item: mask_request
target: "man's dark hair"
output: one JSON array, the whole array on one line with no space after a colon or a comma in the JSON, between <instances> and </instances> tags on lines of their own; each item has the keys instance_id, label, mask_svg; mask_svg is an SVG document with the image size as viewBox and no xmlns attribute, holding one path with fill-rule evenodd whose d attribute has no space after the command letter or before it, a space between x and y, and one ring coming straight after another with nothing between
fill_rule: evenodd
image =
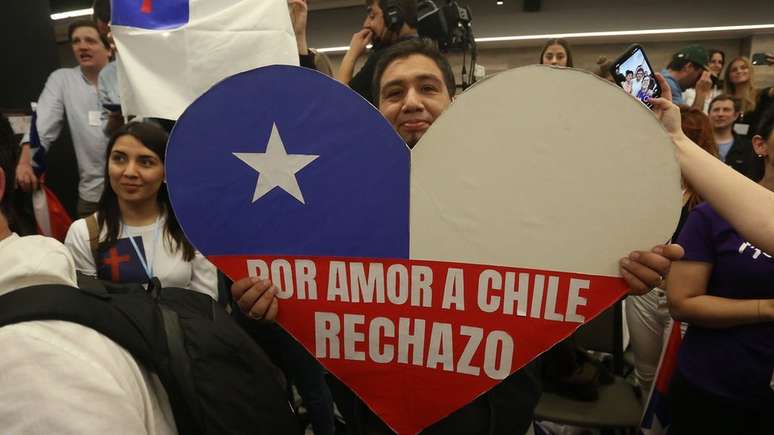
<instances>
[{"instance_id":1,"label":"man's dark hair","mask_svg":"<svg viewBox=\"0 0 774 435\"><path fill-rule=\"evenodd\" d=\"M752 132L753 135L757 135L762 137L764 141L768 142L774 132L774 105L763 113L757 125L753 126L755 128ZM766 166L766 159L762 158L754 158L746 174L746 175L754 181L759 182L765 176Z\"/></svg>"},{"instance_id":2,"label":"man's dark hair","mask_svg":"<svg viewBox=\"0 0 774 435\"><path fill-rule=\"evenodd\" d=\"M108 40L106 36L101 34L95 22L88 20L80 20L74 22L68 26L68 37L70 42L72 42L73 33L79 28L87 27L92 28L97 32L99 39L103 45L106 49L110 50L110 45Z\"/></svg>"},{"instance_id":3,"label":"man's dark hair","mask_svg":"<svg viewBox=\"0 0 774 435\"><path fill-rule=\"evenodd\" d=\"M375 105L378 106L380 98L380 82L385 71L394 61L407 58L412 55L416 54L425 56L431 59L438 67L442 73L443 79L449 94L450 98L454 96L456 91L456 85L452 69L448 61L430 40L421 38L414 38L393 45L386 49L384 53L376 65L372 85L372 97Z\"/></svg>"},{"instance_id":4,"label":"man's dark hair","mask_svg":"<svg viewBox=\"0 0 774 435\"><path fill-rule=\"evenodd\" d=\"M634 75L634 73L630 70L626 70L625 75L625 76Z\"/></svg>"},{"instance_id":5,"label":"man's dark hair","mask_svg":"<svg viewBox=\"0 0 774 435\"><path fill-rule=\"evenodd\" d=\"M760 120L754 133L762 137L764 141L768 141L774 133L774 106L771 106L765 111Z\"/></svg>"},{"instance_id":6,"label":"man's dark hair","mask_svg":"<svg viewBox=\"0 0 774 435\"><path fill-rule=\"evenodd\" d=\"M710 111L715 103L721 101L733 101L733 107L735 112L741 112L741 101L737 98L731 95L727 94L722 94L712 99L708 107L708 111Z\"/></svg>"},{"instance_id":7,"label":"man's dark hair","mask_svg":"<svg viewBox=\"0 0 774 435\"><path fill-rule=\"evenodd\" d=\"M11 126L8 120L4 115L0 114L0 167L4 171L5 177L5 190L2 194L2 199L0 202L0 213L8 220L10 225L13 225L13 196L15 181L15 171L18 158L19 146L16 140Z\"/></svg>"},{"instance_id":8,"label":"man's dark hair","mask_svg":"<svg viewBox=\"0 0 774 435\"><path fill-rule=\"evenodd\" d=\"M92 7L93 11L92 17L94 21L100 20L105 23L109 23L111 19L111 5L110 0L95 0Z\"/></svg>"},{"instance_id":9,"label":"man's dark hair","mask_svg":"<svg viewBox=\"0 0 774 435\"><path fill-rule=\"evenodd\" d=\"M365 3L369 7L377 3L384 13L390 2L394 3L400 11L403 18L404 23L413 29L417 28L417 0L366 0Z\"/></svg>"}]
</instances>

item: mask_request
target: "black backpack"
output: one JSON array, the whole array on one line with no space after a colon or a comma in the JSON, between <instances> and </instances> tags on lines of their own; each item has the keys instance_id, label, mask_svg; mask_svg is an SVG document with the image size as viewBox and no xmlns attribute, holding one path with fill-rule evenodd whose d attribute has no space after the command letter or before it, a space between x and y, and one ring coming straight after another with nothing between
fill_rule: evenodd
<instances>
[{"instance_id":1,"label":"black backpack","mask_svg":"<svg viewBox=\"0 0 774 435\"><path fill-rule=\"evenodd\" d=\"M112 285L98 281L85 290L59 285L42 285L16 290L0 297L0 326L34 320L64 320L87 326L105 335L131 353L140 364L158 375L167 392L179 434L295 434L300 432L299 424L287 400L287 392L283 375L260 348L229 315L226 311L208 296L190 290L175 288L158 289L158 280L149 293L140 285Z\"/></svg>"}]
</instances>

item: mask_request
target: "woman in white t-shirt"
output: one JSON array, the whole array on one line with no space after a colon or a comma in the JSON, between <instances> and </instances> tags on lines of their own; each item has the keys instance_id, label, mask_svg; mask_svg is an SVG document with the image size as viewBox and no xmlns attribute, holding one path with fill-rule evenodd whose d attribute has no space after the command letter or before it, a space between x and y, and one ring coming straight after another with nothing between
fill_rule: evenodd
<instances>
[{"instance_id":1,"label":"woman in white t-shirt","mask_svg":"<svg viewBox=\"0 0 774 435\"><path fill-rule=\"evenodd\" d=\"M217 277L215 267L192 246L183 233L171 207L165 181L164 157L168 136L160 127L149 123L132 122L120 128L108 142L105 175L106 184L95 215L74 222L68 232L65 242L73 256L77 270L85 274L118 283L144 283L157 276L163 286L186 288L207 294L217 300ZM97 240L91 240L90 234L100 234Z\"/></svg>"}]
</instances>

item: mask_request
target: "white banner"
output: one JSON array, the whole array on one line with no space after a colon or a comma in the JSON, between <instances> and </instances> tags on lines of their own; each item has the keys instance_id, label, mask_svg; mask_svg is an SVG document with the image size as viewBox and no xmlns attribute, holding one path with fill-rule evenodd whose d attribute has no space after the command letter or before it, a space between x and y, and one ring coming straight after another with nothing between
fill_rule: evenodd
<instances>
[{"instance_id":1,"label":"white banner","mask_svg":"<svg viewBox=\"0 0 774 435\"><path fill-rule=\"evenodd\" d=\"M161 1L113 0L113 20L111 28L118 52L118 72L123 113L129 115L177 119L187 106L217 82L236 73L271 64L298 65L298 53L286 2L282 0L171 0Z\"/></svg>"}]
</instances>

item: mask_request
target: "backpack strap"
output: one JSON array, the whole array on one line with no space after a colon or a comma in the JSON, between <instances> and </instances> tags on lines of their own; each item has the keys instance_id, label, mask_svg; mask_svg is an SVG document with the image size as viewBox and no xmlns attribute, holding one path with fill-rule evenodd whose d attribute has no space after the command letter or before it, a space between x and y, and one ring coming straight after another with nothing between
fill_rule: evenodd
<instances>
[{"instance_id":1,"label":"backpack strap","mask_svg":"<svg viewBox=\"0 0 774 435\"><path fill-rule=\"evenodd\" d=\"M112 296L103 292L82 290L64 285L39 285L12 291L0 297L0 327L22 322L40 320L59 320L77 323L95 330L105 335L127 350L140 362L151 370L156 369L154 353L159 345L148 341L145 337L152 337L141 322L136 321L134 313L126 314L132 308L122 309L111 302ZM143 308L138 307L136 315L142 315ZM152 321L149 317L148 322Z\"/></svg>"},{"instance_id":2,"label":"backpack strap","mask_svg":"<svg viewBox=\"0 0 774 435\"><path fill-rule=\"evenodd\" d=\"M98 268L98 256L99 234L99 228L96 216L96 213L86 216L85 221L87 227L89 238L89 244L90 248L95 264L95 268Z\"/></svg>"},{"instance_id":3,"label":"backpack strap","mask_svg":"<svg viewBox=\"0 0 774 435\"><path fill-rule=\"evenodd\" d=\"M180 406L172 412L180 413L185 412L185 425L182 421L178 423L180 433L186 433L194 428L203 428L207 426L204 420L204 411L201 407L195 385L191 362L185 346L185 335L182 330L178 314L167 306L159 305L164 331L167 337L167 343L169 354L170 375L174 378L168 382L174 382L178 395L175 399L184 401L185 407ZM180 421L179 414L176 414L176 421Z\"/></svg>"},{"instance_id":4,"label":"backpack strap","mask_svg":"<svg viewBox=\"0 0 774 435\"><path fill-rule=\"evenodd\" d=\"M125 289L114 289L96 288L92 290L80 289L62 285L39 285L12 291L0 297L0 327L28 321L45 320L59 320L73 322L93 329L107 337L130 353L139 364L158 375L167 393L180 434L201 434L201 427L189 409L188 391L181 391L180 380L172 373L175 367L170 366L170 352L167 346L166 332L180 333L165 326L165 321L159 314L156 303L141 287L139 292L133 287ZM179 336L174 340L183 340Z\"/></svg>"}]
</instances>

